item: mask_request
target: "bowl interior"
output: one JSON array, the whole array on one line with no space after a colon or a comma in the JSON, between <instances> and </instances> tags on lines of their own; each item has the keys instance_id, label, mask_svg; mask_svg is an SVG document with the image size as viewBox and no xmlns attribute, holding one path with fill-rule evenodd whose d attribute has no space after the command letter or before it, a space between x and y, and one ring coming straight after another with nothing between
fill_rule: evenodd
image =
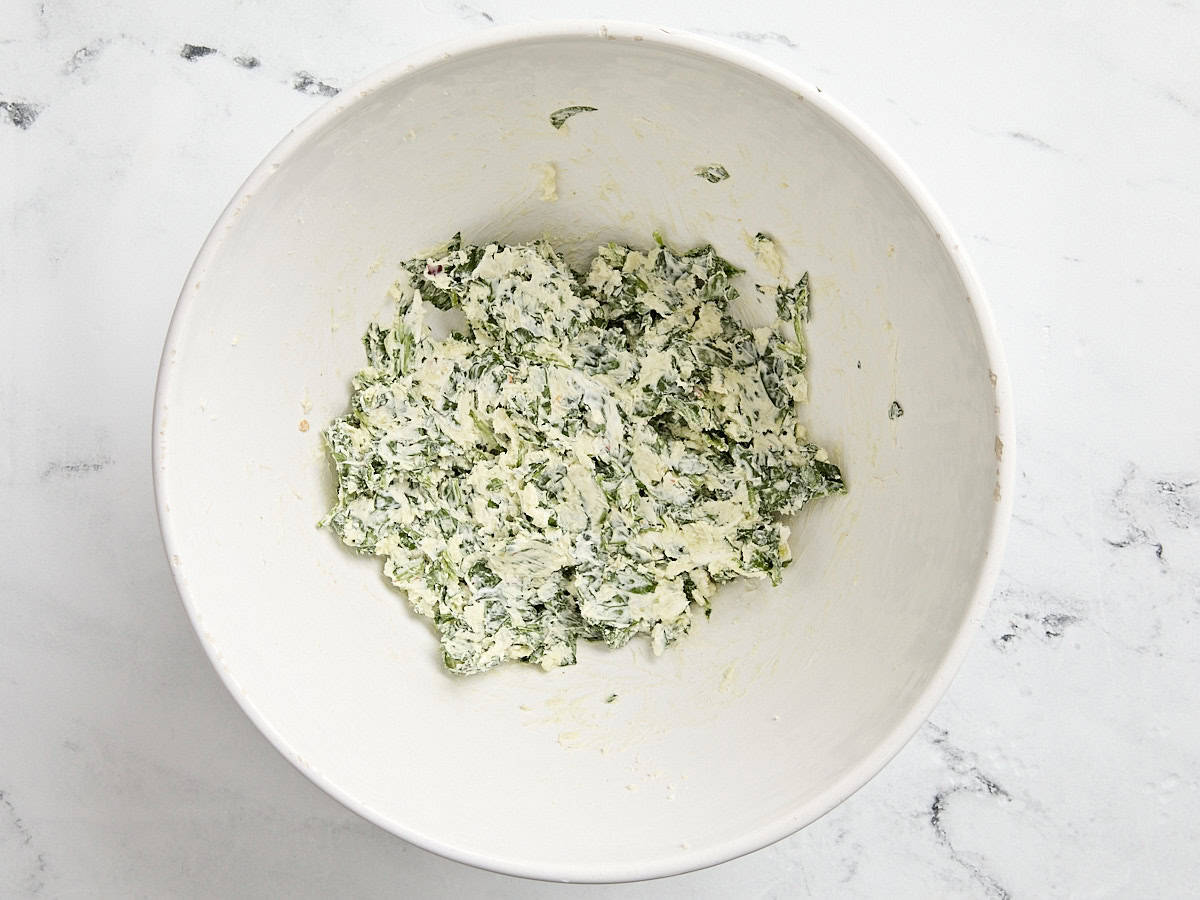
<instances>
[{"instance_id":1,"label":"bowl interior","mask_svg":"<svg viewBox=\"0 0 1200 900\"><path fill-rule=\"evenodd\" d=\"M278 149L217 226L185 290L165 355L159 395L156 476L171 563L200 635L239 701L290 759L350 806L423 846L502 871L568 879L618 880L685 870L754 849L814 819L865 781L908 736L944 684L965 630L980 614L979 588L998 519L1000 415L987 347L966 281L926 213L895 175L819 97L690 40L647 34L579 31L480 44L346 93ZM640 639L621 651L585 647L577 666L547 673L514 664L468 680L443 672L433 632L384 581L378 560L354 556L315 524L331 503L333 485L319 431L345 409L366 323L388 311L386 289L401 261L461 231L470 242L547 236L581 262L607 239L647 245L656 229L678 246L708 241L748 271L742 316L759 324L771 316L752 299L751 282L769 277L755 266L746 237L762 230L778 239L789 277L812 273L809 431L843 467L850 493L811 505L793 524L794 561L779 589L758 582L726 587L708 621L658 659ZM597 107L554 130L548 113L575 103ZM714 185L695 173L706 164L724 165L732 177ZM545 199L546 165L554 166L557 200Z\"/></svg>"}]
</instances>

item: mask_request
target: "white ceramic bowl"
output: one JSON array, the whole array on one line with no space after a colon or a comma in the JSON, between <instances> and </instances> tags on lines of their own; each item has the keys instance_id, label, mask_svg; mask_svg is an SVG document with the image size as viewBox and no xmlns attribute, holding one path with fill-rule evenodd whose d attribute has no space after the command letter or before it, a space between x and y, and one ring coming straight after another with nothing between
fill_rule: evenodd
<instances>
[{"instance_id":1,"label":"white ceramic bowl","mask_svg":"<svg viewBox=\"0 0 1200 900\"><path fill-rule=\"evenodd\" d=\"M947 686L983 613L999 560L1012 489L1011 424L1004 366L980 287L944 218L898 159L846 111L788 72L714 42L638 25L567 24L494 31L414 58L345 91L291 133L254 172L213 229L182 292L164 350L155 408L154 473L164 539L181 595L213 663L244 710L292 763L347 806L411 842L470 864L543 879L617 881L668 875L720 862L771 843L819 817L870 779L916 730ZM443 671L433 632L384 581L378 560L356 557L316 523L332 501L332 478L321 447L321 427L345 410L366 324L384 310L397 263L462 231L467 240L551 238L581 259L605 239L647 245L656 229L681 246L707 241L755 274L745 234L766 230L782 244L789 275L813 274L809 430L843 466L850 493L813 504L794 523L794 562L778 590L760 582L725 588L710 619L657 659L642 639L619 651L585 646L577 666L547 673L515 664L466 680ZM547 114L571 103L598 107L556 132ZM557 201L542 199L544 164L557 168ZM712 185L694 170L722 163L733 177ZM759 323L769 315L747 300L740 314Z\"/></svg>"}]
</instances>

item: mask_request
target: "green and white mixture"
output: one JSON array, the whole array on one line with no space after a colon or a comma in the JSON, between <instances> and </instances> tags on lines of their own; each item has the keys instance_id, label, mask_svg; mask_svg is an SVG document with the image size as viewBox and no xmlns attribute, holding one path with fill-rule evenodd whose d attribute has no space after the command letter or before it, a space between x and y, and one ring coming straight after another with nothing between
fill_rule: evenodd
<instances>
[{"instance_id":1,"label":"green and white mixture","mask_svg":"<svg viewBox=\"0 0 1200 900\"><path fill-rule=\"evenodd\" d=\"M339 476L338 503L324 521L354 550L383 556L385 572L419 613L436 622L446 666L458 673L478 673L506 660L523 660L549 668L575 663L578 639L601 640L616 648L645 632L657 653L686 633L696 611L708 612L717 585L744 575L778 582L790 558L783 521L812 498L845 490L840 472L798 423L797 408L807 397L802 321L807 317L808 280L773 290L781 321L774 326L748 330L729 315L736 269L707 246L682 254L662 244L646 252L604 245L586 274L575 274L549 244L463 246L457 237L439 258L411 260L391 291L397 309L391 329L371 324L365 337L368 365L354 377L351 411L324 432ZM424 319L429 307L462 309L466 325L445 340L434 340Z\"/></svg>"}]
</instances>

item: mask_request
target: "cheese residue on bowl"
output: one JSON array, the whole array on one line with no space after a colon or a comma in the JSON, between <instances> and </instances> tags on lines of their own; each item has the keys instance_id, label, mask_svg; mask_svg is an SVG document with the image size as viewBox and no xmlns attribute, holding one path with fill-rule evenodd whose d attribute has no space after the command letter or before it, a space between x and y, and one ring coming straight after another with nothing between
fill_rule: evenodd
<instances>
[{"instance_id":1,"label":"cheese residue on bowl","mask_svg":"<svg viewBox=\"0 0 1200 900\"><path fill-rule=\"evenodd\" d=\"M357 552L382 556L387 577L438 630L445 665L456 673L478 673L511 659L550 668L573 664L580 638L619 647L646 633L656 653L685 634L698 611L708 614L717 585L740 577L767 578L777 585L790 557L784 520L813 498L846 490L839 469L805 434L796 414L807 393L802 323L808 315L808 280L772 288L780 319L774 326L748 330L729 314L737 269L706 245L684 254L662 243L644 252L613 244L601 246L587 273L574 273L549 243L467 246L457 236L441 255L408 261L391 289L396 314L390 329L372 323L364 338L368 364L354 378L350 412L324 431L338 477L338 503L323 521ZM435 341L425 320L429 307L461 309L466 325L445 339Z\"/></svg>"}]
</instances>

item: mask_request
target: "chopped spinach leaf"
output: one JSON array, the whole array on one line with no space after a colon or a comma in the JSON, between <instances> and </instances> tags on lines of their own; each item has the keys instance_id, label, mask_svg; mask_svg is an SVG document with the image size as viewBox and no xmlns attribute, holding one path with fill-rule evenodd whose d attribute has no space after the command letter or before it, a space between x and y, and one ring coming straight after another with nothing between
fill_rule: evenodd
<instances>
[{"instance_id":1,"label":"chopped spinach leaf","mask_svg":"<svg viewBox=\"0 0 1200 900\"><path fill-rule=\"evenodd\" d=\"M697 168L696 175L712 183L718 183L729 178L730 174L724 166L715 164Z\"/></svg>"},{"instance_id":2,"label":"chopped spinach leaf","mask_svg":"<svg viewBox=\"0 0 1200 900\"><path fill-rule=\"evenodd\" d=\"M596 107L577 105L564 107L556 110L551 113L549 118L551 123L555 129L561 129L568 119L580 113L597 111Z\"/></svg>"}]
</instances>

